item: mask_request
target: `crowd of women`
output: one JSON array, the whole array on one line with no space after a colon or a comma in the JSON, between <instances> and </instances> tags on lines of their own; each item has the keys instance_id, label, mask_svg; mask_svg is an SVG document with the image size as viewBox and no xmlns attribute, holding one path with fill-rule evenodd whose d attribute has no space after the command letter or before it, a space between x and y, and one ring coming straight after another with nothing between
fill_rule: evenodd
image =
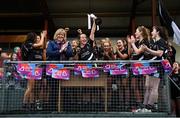
<instances>
[{"instance_id":1,"label":"crowd of women","mask_svg":"<svg viewBox=\"0 0 180 118\"><path fill-rule=\"evenodd\" d=\"M112 44L112 40L109 38L103 38L99 45L95 39L96 25L94 21L89 37L80 29L77 30L78 37L70 42L67 37L68 29L59 28L54 34L53 40L49 40L45 45L46 53L46 60L52 61L71 60L157 60L168 59L173 67L173 71L171 75L178 85L180 83L179 72L180 69L179 64L175 59L175 55L176 51L169 41L166 30L160 26L153 26L152 29L149 29L144 26L138 26L134 35L130 35L123 39L122 38L118 39L115 45ZM135 76L130 79L126 78L122 79L122 86L127 87L130 85L131 90L134 94L135 98L136 106L135 112L151 112L156 108L154 107L158 100L158 90L161 76L158 77L147 75L145 77L145 82L142 82L141 76ZM51 111L57 111L58 105L57 106L58 96L58 88L59 90L58 80L54 79L49 79L47 80L43 80L39 82L32 80L28 80L28 83L26 91L24 95L24 108L31 109L36 101L43 98L43 103L46 104ZM21 48L16 48L12 54L11 59L14 61L21 61L19 60L28 61L43 61L43 49L45 39L47 35L47 31L42 31L40 36L32 32L27 34L27 39L23 44ZM175 98L180 95L176 87L171 83L172 91L176 90L177 92L172 95L172 103L173 113L175 113L176 106L175 105ZM144 84L145 90L144 95L140 95L142 94L139 89L140 84ZM130 96L130 90L126 87L125 96ZM41 85L44 89L36 91L34 89ZM129 103L130 99L129 97L126 98L125 105ZM46 86L48 86L48 92L44 91ZM159 72L162 68L158 68ZM141 96L144 96L143 100Z\"/></svg>"}]
</instances>

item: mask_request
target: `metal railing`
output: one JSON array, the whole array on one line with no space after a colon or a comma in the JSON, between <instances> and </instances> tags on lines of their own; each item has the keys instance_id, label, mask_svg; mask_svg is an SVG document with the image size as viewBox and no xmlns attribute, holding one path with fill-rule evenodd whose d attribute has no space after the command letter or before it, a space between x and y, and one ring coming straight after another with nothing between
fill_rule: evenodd
<instances>
[{"instance_id":1,"label":"metal railing","mask_svg":"<svg viewBox=\"0 0 180 118\"><path fill-rule=\"evenodd\" d=\"M154 105L155 110L150 113L163 113L167 114L170 113L170 103L169 82L167 78L167 74L161 65L161 61L134 61L130 60L126 61L121 61L117 60L115 61L45 61L24 61L20 62L12 61L8 61L4 63L4 75L0 82L0 113L28 113L31 111L35 112L46 111L55 111L61 113L65 113L70 112L77 113L81 112L90 113L99 112L103 113L118 112L123 112L134 113L143 104L145 91L146 91L146 85L145 87L147 77L154 77L161 78L158 89L158 99Z\"/></svg>"}]
</instances>

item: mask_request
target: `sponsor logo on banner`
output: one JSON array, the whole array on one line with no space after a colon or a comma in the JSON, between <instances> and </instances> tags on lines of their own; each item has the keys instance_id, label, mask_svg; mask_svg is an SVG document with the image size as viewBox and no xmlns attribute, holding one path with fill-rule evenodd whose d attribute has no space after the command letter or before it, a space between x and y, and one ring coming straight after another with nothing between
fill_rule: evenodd
<instances>
[{"instance_id":1,"label":"sponsor logo on banner","mask_svg":"<svg viewBox=\"0 0 180 118\"><path fill-rule=\"evenodd\" d=\"M93 68L86 68L88 69L83 69L82 72L82 77L87 78L95 78L99 77L99 71L97 69Z\"/></svg>"},{"instance_id":2,"label":"sponsor logo on banner","mask_svg":"<svg viewBox=\"0 0 180 118\"><path fill-rule=\"evenodd\" d=\"M149 62L145 62L147 63L133 63L132 65L132 69L133 75L148 75L152 74L157 73L157 69L158 68L149 66Z\"/></svg>"},{"instance_id":3,"label":"sponsor logo on banner","mask_svg":"<svg viewBox=\"0 0 180 118\"><path fill-rule=\"evenodd\" d=\"M172 67L168 60L162 60L161 63L163 67L165 72L167 73L171 73L172 69Z\"/></svg>"},{"instance_id":4,"label":"sponsor logo on banner","mask_svg":"<svg viewBox=\"0 0 180 118\"><path fill-rule=\"evenodd\" d=\"M53 69L52 72L52 78L64 80L69 80L70 76L70 70L66 69Z\"/></svg>"},{"instance_id":5,"label":"sponsor logo on banner","mask_svg":"<svg viewBox=\"0 0 180 118\"><path fill-rule=\"evenodd\" d=\"M140 73L141 74L152 74L157 73L157 68L156 67L152 67L148 66L148 67L145 66L141 68Z\"/></svg>"},{"instance_id":6,"label":"sponsor logo on banner","mask_svg":"<svg viewBox=\"0 0 180 118\"><path fill-rule=\"evenodd\" d=\"M131 66L133 74L134 75L140 75L141 68L144 66L143 63L139 63L141 62L137 63L133 63Z\"/></svg>"},{"instance_id":7,"label":"sponsor logo on banner","mask_svg":"<svg viewBox=\"0 0 180 118\"><path fill-rule=\"evenodd\" d=\"M122 64L117 64L113 63L115 64L105 64L103 67L104 72L110 72L110 70L117 70L122 68L125 64L121 63Z\"/></svg>"},{"instance_id":8,"label":"sponsor logo on banner","mask_svg":"<svg viewBox=\"0 0 180 118\"><path fill-rule=\"evenodd\" d=\"M162 69L155 66L153 66L153 62L150 66L150 63L146 61L141 61L143 62L134 63L126 65L126 63L108 63L101 66L100 69L103 69L104 72L108 72L111 75L128 75L129 72L129 74L138 75L147 75L159 77L160 75L160 71L159 73L158 69ZM25 78L26 79L33 79L38 80L42 79L42 74L43 69L38 67L38 65L36 64L23 63L15 65L14 64L13 72L6 71L8 72L5 73L5 77L10 73L12 77L18 80ZM64 64L47 64L46 67L46 75L48 75L56 79L69 80L70 78L70 69L64 68ZM83 78L98 78L100 75L99 67L97 68L92 65L94 64L75 64L73 70L75 75L82 75ZM161 63L163 68L165 72L169 74L171 71L172 73L172 68L168 60L163 60L159 63ZM3 75L3 74L1 71L0 76L1 79Z\"/></svg>"},{"instance_id":9,"label":"sponsor logo on banner","mask_svg":"<svg viewBox=\"0 0 180 118\"><path fill-rule=\"evenodd\" d=\"M128 74L128 70L125 68L120 68L118 69L110 70L110 75L127 75Z\"/></svg>"},{"instance_id":10,"label":"sponsor logo on banner","mask_svg":"<svg viewBox=\"0 0 180 118\"><path fill-rule=\"evenodd\" d=\"M81 75L82 74L82 70L90 68L92 68L92 64L76 64L74 67L74 74L77 75Z\"/></svg>"},{"instance_id":11,"label":"sponsor logo on banner","mask_svg":"<svg viewBox=\"0 0 180 118\"><path fill-rule=\"evenodd\" d=\"M35 71L33 76L31 77L34 78L36 80L41 80L42 78L42 70L44 69L40 68L35 68Z\"/></svg>"},{"instance_id":12,"label":"sponsor logo on banner","mask_svg":"<svg viewBox=\"0 0 180 118\"><path fill-rule=\"evenodd\" d=\"M51 76L52 74L52 70L55 69L60 69L64 68L64 64L47 64L46 67L46 75L47 75Z\"/></svg>"},{"instance_id":13,"label":"sponsor logo on banner","mask_svg":"<svg viewBox=\"0 0 180 118\"><path fill-rule=\"evenodd\" d=\"M23 64L18 64L17 67L17 71L20 75L22 78L27 78L29 74L34 75L34 70L36 66L34 65L36 64L30 64L27 63Z\"/></svg>"}]
</instances>

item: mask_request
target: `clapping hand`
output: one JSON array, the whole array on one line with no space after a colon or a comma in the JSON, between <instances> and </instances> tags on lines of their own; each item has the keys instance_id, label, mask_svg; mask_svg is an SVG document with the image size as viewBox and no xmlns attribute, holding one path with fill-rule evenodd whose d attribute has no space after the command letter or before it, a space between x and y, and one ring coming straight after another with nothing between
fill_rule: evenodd
<instances>
[{"instance_id":1,"label":"clapping hand","mask_svg":"<svg viewBox=\"0 0 180 118\"><path fill-rule=\"evenodd\" d=\"M60 52L65 51L66 51L69 41L65 41L67 42L63 44L61 48Z\"/></svg>"},{"instance_id":2,"label":"clapping hand","mask_svg":"<svg viewBox=\"0 0 180 118\"><path fill-rule=\"evenodd\" d=\"M41 37L46 37L47 33L46 29L45 31L44 29L41 33Z\"/></svg>"},{"instance_id":3,"label":"clapping hand","mask_svg":"<svg viewBox=\"0 0 180 118\"><path fill-rule=\"evenodd\" d=\"M135 43L136 40L134 36L132 34L131 36L127 36L127 40L129 44Z\"/></svg>"},{"instance_id":4,"label":"clapping hand","mask_svg":"<svg viewBox=\"0 0 180 118\"><path fill-rule=\"evenodd\" d=\"M135 43L136 39L135 38L132 34L131 36L131 43Z\"/></svg>"},{"instance_id":5,"label":"clapping hand","mask_svg":"<svg viewBox=\"0 0 180 118\"><path fill-rule=\"evenodd\" d=\"M146 45L142 45L142 49L146 51L148 48Z\"/></svg>"}]
</instances>

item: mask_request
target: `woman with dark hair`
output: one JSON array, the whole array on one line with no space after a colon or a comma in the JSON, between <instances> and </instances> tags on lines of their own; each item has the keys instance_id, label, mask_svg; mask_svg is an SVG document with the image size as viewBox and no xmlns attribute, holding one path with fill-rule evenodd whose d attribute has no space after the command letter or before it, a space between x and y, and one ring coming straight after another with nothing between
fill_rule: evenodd
<instances>
[{"instance_id":1,"label":"woman with dark hair","mask_svg":"<svg viewBox=\"0 0 180 118\"><path fill-rule=\"evenodd\" d=\"M37 38L37 34L33 32L27 34L27 37L25 42L22 46L21 51L22 53L22 57L23 61L36 61L37 59L36 54L36 49L40 48L43 45L44 39L46 36L47 32L45 31L44 30L41 34L41 39L37 44L36 42ZM35 107L34 94L35 80L31 79L29 79L28 82L27 88L24 95L23 103L23 107L27 110L35 110L34 107ZM43 60L39 57L38 57L39 59L38 60Z\"/></svg>"},{"instance_id":2,"label":"woman with dark hair","mask_svg":"<svg viewBox=\"0 0 180 118\"><path fill-rule=\"evenodd\" d=\"M173 65L173 70L170 76L171 80L170 83L171 97L171 107L172 111L171 109L173 115L176 115L178 113L178 109L177 106L178 108L177 103L178 105L176 98L180 96L180 90L178 90L178 86L180 89L180 64L178 62L174 62Z\"/></svg>"},{"instance_id":3,"label":"woman with dark hair","mask_svg":"<svg viewBox=\"0 0 180 118\"><path fill-rule=\"evenodd\" d=\"M162 67L160 62L156 63L153 63L154 66L156 66L159 74L159 77L153 76L147 76L146 81L145 88L144 103L143 101L144 109L143 107L142 112L150 112L154 110L156 110L155 107L155 103L157 102L158 98L158 91L160 80L163 76L162 77L163 72ZM152 42L150 48L145 45L143 45L143 49L148 53L153 56L155 56L156 57L152 59L158 60L162 60L165 56L165 52L167 49L167 43L166 43L168 39L164 28L159 26L153 26L151 34L152 36L152 40L155 42Z\"/></svg>"},{"instance_id":4,"label":"woman with dark hair","mask_svg":"<svg viewBox=\"0 0 180 118\"><path fill-rule=\"evenodd\" d=\"M120 39L118 40L117 41L116 48L115 52L116 51L115 53L116 59L120 60L124 60L129 59L128 56L129 58L128 54L127 43L125 39Z\"/></svg>"},{"instance_id":5,"label":"woman with dark hair","mask_svg":"<svg viewBox=\"0 0 180 118\"><path fill-rule=\"evenodd\" d=\"M130 107L130 90L129 86L130 80L129 78L123 75L118 75L118 79L115 81L117 81L119 86L120 86L119 93L119 97L123 99L121 101L123 102L121 103L124 107L124 110L127 111L131 109L129 109ZM116 60L128 60L129 58L127 44L126 39L120 39L118 40L117 40L115 51L115 56ZM129 65L125 65L126 67Z\"/></svg>"},{"instance_id":6,"label":"woman with dark hair","mask_svg":"<svg viewBox=\"0 0 180 118\"><path fill-rule=\"evenodd\" d=\"M96 29L95 19L93 23L93 24L89 38L89 40L87 40L86 34L82 33L81 29L79 32L79 46L80 50L78 56L79 54L79 60L95 60L95 56L93 52L94 52L94 48L93 50L95 44L94 41L94 37Z\"/></svg>"}]
</instances>

